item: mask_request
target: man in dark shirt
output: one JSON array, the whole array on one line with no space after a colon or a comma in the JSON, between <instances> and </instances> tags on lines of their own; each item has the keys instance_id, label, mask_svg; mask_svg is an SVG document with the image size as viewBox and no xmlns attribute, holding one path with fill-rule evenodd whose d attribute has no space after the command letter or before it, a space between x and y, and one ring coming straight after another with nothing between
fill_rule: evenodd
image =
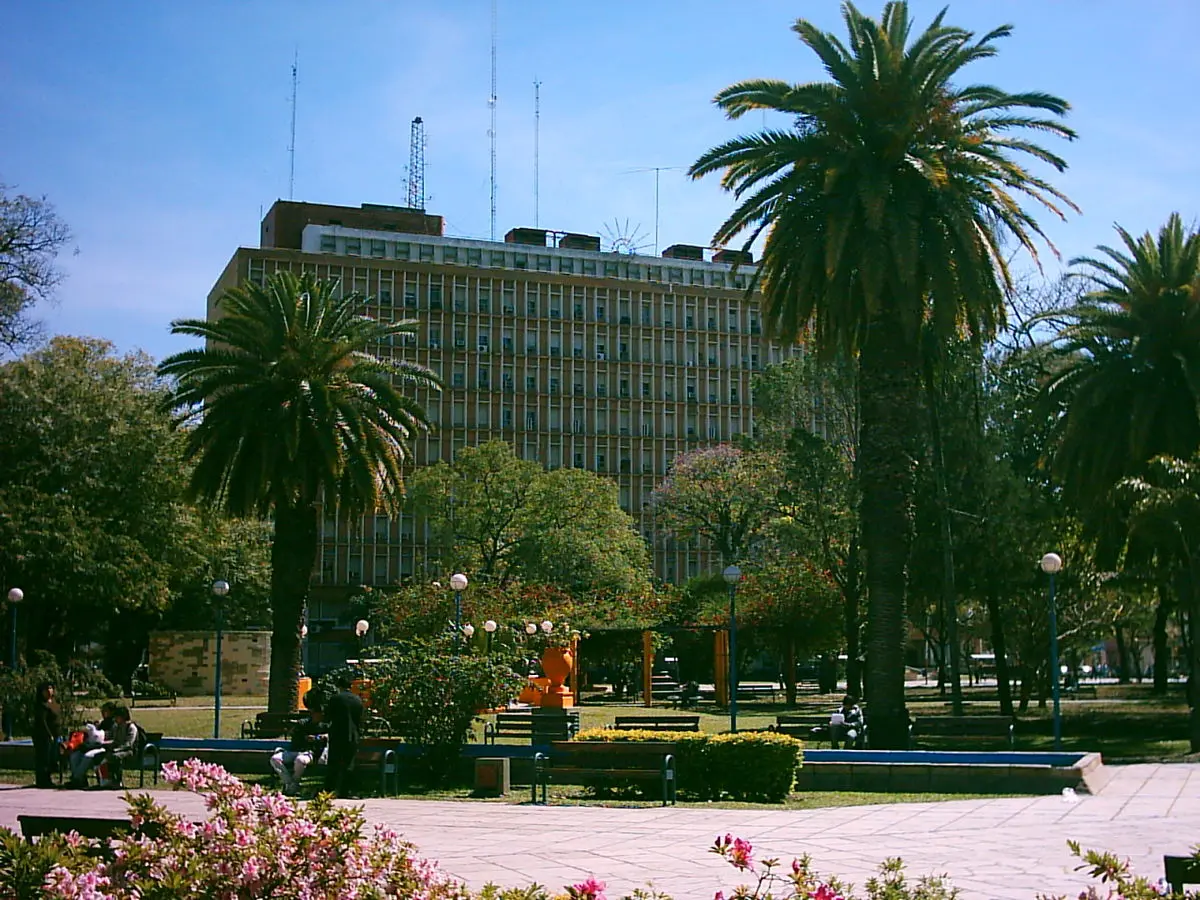
<instances>
[{"instance_id":1,"label":"man in dark shirt","mask_svg":"<svg viewBox=\"0 0 1200 900\"><path fill-rule=\"evenodd\" d=\"M349 690L349 679L344 677L338 681L339 692L326 702L324 713L329 735L328 761L324 790L338 796L344 796L358 749L364 708L361 699Z\"/></svg>"}]
</instances>

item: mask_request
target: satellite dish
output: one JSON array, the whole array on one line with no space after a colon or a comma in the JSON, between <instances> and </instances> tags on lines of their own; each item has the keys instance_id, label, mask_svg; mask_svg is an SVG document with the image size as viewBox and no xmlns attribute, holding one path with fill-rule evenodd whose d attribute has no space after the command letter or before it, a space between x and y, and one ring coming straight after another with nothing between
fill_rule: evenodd
<instances>
[{"instance_id":1,"label":"satellite dish","mask_svg":"<svg viewBox=\"0 0 1200 900\"><path fill-rule=\"evenodd\" d=\"M640 224L631 224L628 218L622 220L614 218L611 223L606 223L602 229L604 240L604 250L608 252L629 255L636 255L649 249L651 245L648 235L642 232Z\"/></svg>"}]
</instances>

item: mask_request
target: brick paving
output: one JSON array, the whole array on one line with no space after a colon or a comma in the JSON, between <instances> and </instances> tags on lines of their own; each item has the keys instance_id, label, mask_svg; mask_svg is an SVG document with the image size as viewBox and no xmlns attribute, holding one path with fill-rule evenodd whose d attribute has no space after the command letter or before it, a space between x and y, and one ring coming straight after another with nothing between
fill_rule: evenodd
<instances>
[{"instance_id":1,"label":"brick paving","mask_svg":"<svg viewBox=\"0 0 1200 900\"><path fill-rule=\"evenodd\" d=\"M1129 855L1139 871L1158 878L1163 854L1186 854L1200 839L1200 764L1113 766L1114 777L1099 796L1081 796L1073 803L1051 796L848 807L820 810L661 808L613 808L593 806L537 807L466 801L362 800L368 820L386 823L400 831L449 872L477 887L490 880L509 887L536 881L553 888L594 875L608 882L610 897L649 883L675 897L709 899L717 889L728 891L739 882L736 871L706 851L716 834L729 832L752 841L759 857L811 854L818 868L861 885L885 856L901 856L912 875L947 872L966 900L1033 900L1039 892L1076 895L1085 882L1067 848L1067 839ZM0 787L0 825L15 827L18 813L114 815L125 811L121 795L107 792L59 792ZM197 796L165 792L161 797L174 810L201 819L204 807Z\"/></svg>"}]
</instances>

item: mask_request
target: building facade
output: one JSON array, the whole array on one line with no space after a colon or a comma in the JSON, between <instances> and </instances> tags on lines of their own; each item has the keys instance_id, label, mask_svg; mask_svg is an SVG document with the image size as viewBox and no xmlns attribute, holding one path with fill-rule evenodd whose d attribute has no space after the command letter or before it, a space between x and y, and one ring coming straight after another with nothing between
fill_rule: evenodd
<instances>
[{"instance_id":1,"label":"building facade","mask_svg":"<svg viewBox=\"0 0 1200 900\"><path fill-rule=\"evenodd\" d=\"M460 449L497 438L511 444L518 455L551 468L571 466L603 474L615 481L620 505L631 514L651 548L657 577L676 582L711 569L716 559L701 545L676 543L658 530L648 500L676 455L706 443L727 442L754 429L750 379L764 367L797 351L764 340L757 302L744 293L750 273L733 265L751 261L737 251L718 251L707 259L704 248L675 244L658 257L601 252L599 237L515 227L502 243L444 236L441 218L417 210L369 205L357 208L278 201L263 220L260 249L239 248L209 295L209 314L223 289L248 279L259 282L280 268L311 272L367 297L366 313L384 319L416 318L419 332L408 344L369 348L381 356L402 356L428 366L443 380L443 392L419 394L434 428L415 441L416 465L452 460ZM439 573L436 552L426 543L423 524L408 516L349 522L328 509L323 517L318 585L378 585Z\"/></svg>"}]
</instances>

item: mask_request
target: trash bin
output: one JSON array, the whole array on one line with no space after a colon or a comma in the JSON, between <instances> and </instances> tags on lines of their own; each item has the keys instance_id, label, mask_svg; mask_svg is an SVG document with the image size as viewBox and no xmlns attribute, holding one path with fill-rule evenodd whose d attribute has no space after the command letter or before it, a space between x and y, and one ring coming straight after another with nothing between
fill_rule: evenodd
<instances>
[{"instance_id":1,"label":"trash bin","mask_svg":"<svg viewBox=\"0 0 1200 900\"><path fill-rule=\"evenodd\" d=\"M474 778L474 785L475 793L480 796L503 796L509 793L511 787L510 770L510 759L505 756L500 758L479 758L475 759Z\"/></svg>"},{"instance_id":2,"label":"trash bin","mask_svg":"<svg viewBox=\"0 0 1200 900\"><path fill-rule=\"evenodd\" d=\"M304 702L306 694L311 690L313 685L311 677L303 676L298 679L298 690L297 711L303 711L307 709Z\"/></svg>"}]
</instances>

